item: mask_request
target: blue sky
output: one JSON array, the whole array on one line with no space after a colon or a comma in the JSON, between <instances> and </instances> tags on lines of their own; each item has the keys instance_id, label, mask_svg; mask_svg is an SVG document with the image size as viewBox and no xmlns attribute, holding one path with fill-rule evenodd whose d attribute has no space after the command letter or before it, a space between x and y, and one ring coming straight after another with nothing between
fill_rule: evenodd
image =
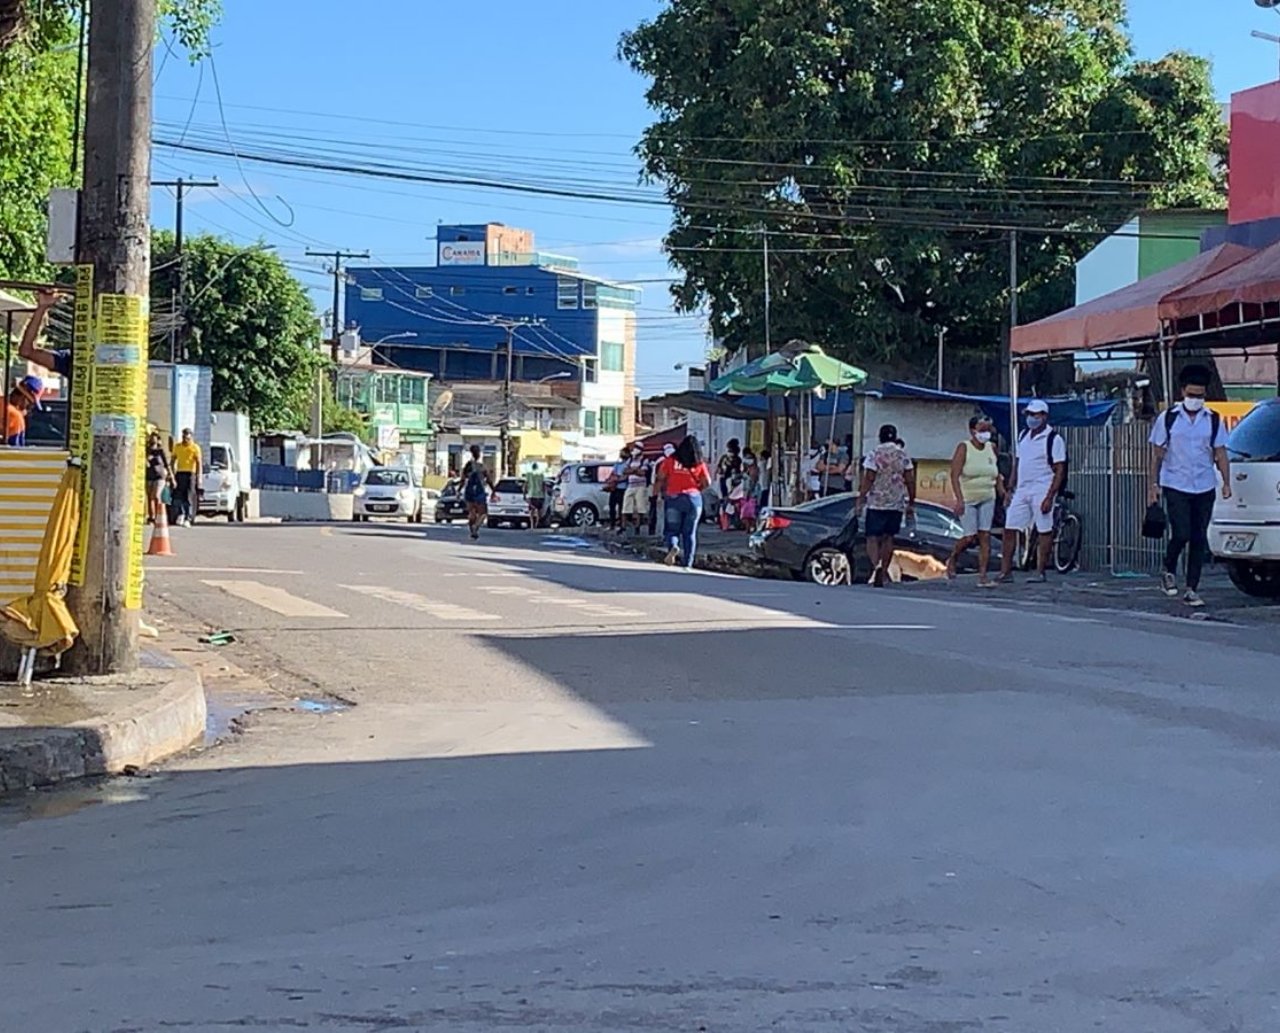
<instances>
[{"instance_id":1,"label":"blue sky","mask_svg":"<svg viewBox=\"0 0 1280 1033\"><path fill-rule=\"evenodd\" d=\"M660 0L472 0L471 4L426 0L269 0L225 0L225 18L216 31L214 61L197 70L161 49L157 57L157 136L226 145L222 118L242 150L292 133L297 146L328 148L334 158L418 163L511 178L584 180L634 191L638 166L630 149L649 119L641 80L615 58L618 35L661 8ZM528 196L458 187L373 181L156 149L155 178L218 177L223 187L190 195L187 227L275 245L326 309L330 284L319 260L304 257L307 249L369 250L380 263L432 264L436 223L499 221L536 230L539 248L578 256L585 270L607 277L647 282L640 318L638 386L647 394L683 385L674 363L701 358L706 344L701 320L672 312L664 279L673 275L657 244L668 223L665 208ZM1139 57L1155 57L1171 49L1188 49L1213 58L1219 96L1275 78L1280 49L1249 37L1251 28L1280 34L1280 17L1245 0L1130 0L1131 27ZM172 225L173 198L155 190L155 224Z\"/></svg>"}]
</instances>

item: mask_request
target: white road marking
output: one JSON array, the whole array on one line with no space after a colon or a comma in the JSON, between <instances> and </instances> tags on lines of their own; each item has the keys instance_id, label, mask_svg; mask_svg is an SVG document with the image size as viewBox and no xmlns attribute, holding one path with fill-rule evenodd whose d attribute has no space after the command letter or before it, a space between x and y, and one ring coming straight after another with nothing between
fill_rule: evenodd
<instances>
[{"instance_id":1,"label":"white road marking","mask_svg":"<svg viewBox=\"0 0 1280 1033\"><path fill-rule=\"evenodd\" d=\"M577 599L534 594L528 597L528 602L540 605L552 605L563 606L576 609L585 614L608 617L640 617L645 616L645 612L584 599Z\"/></svg>"},{"instance_id":2,"label":"white road marking","mask_svg":"<svg viewBox=\"0 0 1280 1033\"><path fill-rule=\"evenodd\" d=\"M521 573L515 572L472 571L470 572L450 572L439 574L440 577L453 578L513 578L525 576Z\"/></svg>"},{"instance_id":3,"label":"white road marking","mask_svg":"<svg viewBox=\"0 0 1280 1033\"><path fill-rule=\"evenodd\" d=\"M254 581L234 580L206 580L203 583L282 615L292 617L346 618L346 614L328 607L294 595L280 588Z\"/></svg>"},{"instance_id":4,"label":"white road marking","mask_svg":"<svg viewBox=\"0 0 1280 1033\"><path fill-rule=\"evenodd\" d=\"M240 574L300 575L305 573L301 570L294 570L270 568L244 567L210 567L188 566L173 566L166 564L155 564L153 569L160 572L183 573L204 573L213 574L217 573Z\"/></svg>"},{"instance_id":5,"label":"white road marking","mask_svg":"<svg viewBox=\"0 0 1280 1033\"><path fill-rule=\"evenodd\" d=\"M442 620L466 622L501 620L500 615L485 613L465 607L430 599L417 594L380 586L358 585L341 585L345 589L428 614Z\"/></svg>"},{"instance_id":6,"label":"white road marking","mask_svg":"<svg viewBox=\"0 0 1280 1033\"><path fill-rule=\"evenodd\" d=\"M516 596L533 596L537 595L536 590L517 586L495 586L486 585L479 586L479 590L493 595Z\"/></svg>"}]
</instances>

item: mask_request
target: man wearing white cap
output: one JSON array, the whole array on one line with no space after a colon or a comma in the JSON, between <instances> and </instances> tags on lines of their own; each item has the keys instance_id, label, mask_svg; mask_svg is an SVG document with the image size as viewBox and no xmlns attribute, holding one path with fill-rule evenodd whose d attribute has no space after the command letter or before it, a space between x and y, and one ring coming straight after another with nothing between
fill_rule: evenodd
<instances>
[{"instance_id":1,"label":"man wearing white cap","mask_svg":"<svg viewBox=\"0 0 1280 1033\"><path fill-rule=\"evenodd\" d=\"M1025 416L1026 428L1018 435L1015 461L1009 487L1013 496L1006 510L1000 583L1012 582L1012 564L1017 550L1019 533L1028 533L1033 525L1040 536L1033 582L1046 581L1046 569L1053 545L1053 514L1054 502L1065 481L1067 468L1066 440L1049 424L1047 402L1034 398L1026 407Z\"/></svg>"}]
</instances>

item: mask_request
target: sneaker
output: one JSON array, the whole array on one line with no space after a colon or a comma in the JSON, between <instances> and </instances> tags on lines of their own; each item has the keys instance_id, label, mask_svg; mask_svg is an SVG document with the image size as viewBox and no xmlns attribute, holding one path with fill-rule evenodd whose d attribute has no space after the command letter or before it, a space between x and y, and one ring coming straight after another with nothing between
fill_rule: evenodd
<instances>
[{"instance_id":1,"label":"sneaker","mask_svg":"<svg viewBox=\"0 0 1280 1033\"><path fill-rule=\"evenodd\" d=\"M667 566L674 566L680 554L680 549L676 546L671 546L663 559L663 563Z\"/></svg>"},{"instance_id":2,"label":"sneaker","mask_svg":"<svg viewBox=\"0 0 1280 1033\"><path fill-rule=\"evenodd\" d=\"M1165 595L1171 598L1176 598L1178 594L1177 580L1174 574L1164 572L1161 578L1161 589Z\"/></svg>"},{"instance_id":3,"label":"sneaker","mask_svg":"<svg viewBox=\"0 0 1280 1033\"><path fill-rule=\"evenodd\" d=\"M1014 581L1014 577L1012 573L1002 573L995 578L995 584L1000 585L1012 584Z\"/></svg>"},{"instance_id":4,"label":"sneaker","mask_svg":"<svg viewBox=\"0 0 1280 1033\"><path fill-rule=\"evenodd\" d=\"M1047 575L1043 572L1039 572L1034 574L1033 574L1026 579L1026 583L1031 584L1042 584L1047 583Z\"/></svg>"},{"instance_id":5,"label":"sneaker","mask_svg":"<svg viewBox=\"0 0 1280 1033\"><path fill-rule=\"evenodd\" d=\"M1205 602L1198 594L1195 590L1188 588L1183 596L1183 600L1184 604L1190 607L1197 608L1205 606Z\"/></svg>"}]
</instances>

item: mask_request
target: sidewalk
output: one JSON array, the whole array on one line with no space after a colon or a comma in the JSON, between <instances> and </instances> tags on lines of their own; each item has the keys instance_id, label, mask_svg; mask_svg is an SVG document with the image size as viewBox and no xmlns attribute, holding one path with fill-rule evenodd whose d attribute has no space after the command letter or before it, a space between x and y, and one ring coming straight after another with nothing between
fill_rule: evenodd
<instances>
[{"instance_id":1,"label":"sidewalk","mask_svg":"<svg viewBox=\"0 0 1280 1033\"><path fill-rule=\"evenodd\" d=\"M1234 588L1222 567L1210 566L1205 570L1200 593L1207 603L1203 609L1191 609L1177 599L1169 599L1158 590L1158 579L1153 575L1137 574L1116 576L1103 572L1050 575L1047 584L1026 584L1026 574L1019 574L1016 584L989 589L980 589L972 575L950 582L941 580L909 582L892 590L934 594L1014 605L1031 600L1039 605L1058 603L1133 613L1147 613L1202 621L1211 620L1263 624L1280 623L1280 602L1253 598ZM706 524L700 527L696 568L750 577L777 578L786 576L757 562L749 553L745 532L725 532ZM599 541L611 551L635 554L659 562L666 552L659 538L620 536L603 528L564 529L564 532Z\"/></svg>"},{"instance_id":2,"label":"sidewalk","mask_svg":"<svg viewBox=\"0 0 1280 1033\"><path fill-rule=\"evenodd\" d=\"M135 675L94 678L44 678L24 689L10 683L0 685L0 793L37 787L88 776L119 773L128 769L144 767L188 747L205 733L206 701L199 674L166 654L144 649L141 668Z\"/></svg>"}]
</instances>

